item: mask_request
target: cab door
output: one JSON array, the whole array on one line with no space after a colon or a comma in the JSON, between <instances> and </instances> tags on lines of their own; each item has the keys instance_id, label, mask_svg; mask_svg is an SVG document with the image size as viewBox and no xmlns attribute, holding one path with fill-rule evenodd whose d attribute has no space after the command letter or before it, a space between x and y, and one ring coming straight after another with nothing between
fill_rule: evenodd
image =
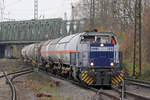
<instances>
[{"instance_id":1,"label":"cab door","mask_svg":"<svg viewBox=\"0 0 150 100\"><path fill-rule=\"evenodd\" d=\"M79 53L78 51L78 65L82 67L88 67L89 65L89 57L90 45L87 43L83 44L79 44L78 49Z\"/></svg>"}]
</instances>

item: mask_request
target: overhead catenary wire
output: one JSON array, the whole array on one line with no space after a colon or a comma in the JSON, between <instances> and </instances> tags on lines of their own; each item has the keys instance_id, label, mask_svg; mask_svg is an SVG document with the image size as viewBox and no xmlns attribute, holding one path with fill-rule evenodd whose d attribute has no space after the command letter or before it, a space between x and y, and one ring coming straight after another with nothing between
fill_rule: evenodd
<instances>
[{"instance_id":1,"label":"overhead catenary wire","mask_svg":"<svg viewBox=\"0 0 150 100\"><path fill-rule=\"evenodd\" d=\"M15 6L17 4L22 2L24 0L18 0L14 1L10 3L7 4L6 7L9 6L10 7L11 6ZM7 0L5 0L5 1L6 1Z\"/></svg>"},{"instance_id":2,"label":"overhead catenary wire","mask_svg":"<svg viewBox=\"0 0 150 100\"><path fill-rule=\"evenodd\" d=\"M12 21L16 20L14 18L10 18L9 15L10 15L10 11L7 10L7 7L9 7L13 5L16 5L17 3L21 3L19 2L23 0L17 0L8 4L7 5L7 0L2 0L0 3L1 17L1 22L4 21L14 20ZM7 12L7 13L6 14L6 12Z\"/></svg>"}]
</instances>

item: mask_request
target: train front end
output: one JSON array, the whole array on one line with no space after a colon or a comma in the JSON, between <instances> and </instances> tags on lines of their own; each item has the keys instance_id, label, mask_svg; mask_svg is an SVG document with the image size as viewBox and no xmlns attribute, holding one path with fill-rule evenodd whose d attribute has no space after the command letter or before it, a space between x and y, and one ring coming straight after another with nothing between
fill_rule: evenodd
<instances>
[{"instance_id":1,"label":"train front end","mask_svg":"<svg viewBox=\"0 0 150 100\"><path fill-rule=\"evenodd\" d=\"M81 40L79 48L78 48L80 52L79 53L79 65L83 67L81 67L81 71L80 78L83 83L90 85L105 86L109 86L118 84L122 81L124 76L123 73L120 76L121 69L120 64L121 60L120 58L118 41L117 40L113 33L100 33L96 32L94 33L87 33L82 36L81 35Z\"/></svg>"}]
</instances>

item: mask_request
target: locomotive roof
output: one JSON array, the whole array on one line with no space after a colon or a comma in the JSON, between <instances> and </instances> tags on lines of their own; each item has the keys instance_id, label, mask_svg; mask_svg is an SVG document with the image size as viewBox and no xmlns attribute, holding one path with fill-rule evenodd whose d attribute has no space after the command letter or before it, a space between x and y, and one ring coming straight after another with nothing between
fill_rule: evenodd
<instances>
[{"instance_id":1,"label":"locomotive roof","mask_svg":"<svg viewBox=\"0 0 150 100\"><path fill-rule=\"evenodd\" d=\"M81 35L110 35L114 36L116 35L112 32L86 32L83 34Z\"/></svg>"}]
</instances>

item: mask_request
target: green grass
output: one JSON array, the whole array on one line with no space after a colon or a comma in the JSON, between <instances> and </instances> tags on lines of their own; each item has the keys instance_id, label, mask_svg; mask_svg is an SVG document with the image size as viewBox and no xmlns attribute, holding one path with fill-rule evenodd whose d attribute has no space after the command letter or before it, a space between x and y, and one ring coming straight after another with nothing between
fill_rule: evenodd
<instances>
[{"instance_id":1,"label":"green grass","mask_svg":"<svg viewBox=\"0 0 150 100\"><path fill-rule=\"evenodd\" d=\"M46 92L52 89L52 87L48 86L41 86L40 90L38 91L42 92Z\"/></svg>"},{"instance_id":2,"label":"green grass","mask_svg":"<svg viewBox=\"0 0 150 100\"><path fill-rule=\"evenodd\" d=\"M143 72L142 71L142 75L138 78L141 80L148 81L150 81L150 68L149 68Z\"/></svg>"},{"instance_id":3,"label":"green grass","mask_svg":"<svg viewBox=\"0 0 150 100\"><path fill-rule=\"evenodd\" d=\"M6 59L0 59L0 65L4 67L5 71L10 72L14 72L22 68L20 65L19 66L16 60Z\"/></svg>"},{"instance_id":4,"label":"green grass","mask_svg":"<svg viewBox=\"0 0 150 100\"><path fill-rule=\"evenodd\" d=\"M126 69L127 70L127 74L130 76L132 76L132 69L133 71L132 65L133 67L132 63L125 61L127 62L123 62L122 67Z\"/></svg>"},{"instance_id":5,"label":"green grass","mask_svg":"<svg viewBox=\"0 0 150 100\"><path fill-rule=\"evenodd\" d=\"M51 95L52 96L51 98L45 97L39 98L36 100L71 100L71 97L68 96L68 97L61 96L60 93L61 95L59 88L59 86L56 86L56 81L47 79L48 78L44 76L37 72L32 73L27 75L27 80L25 80L25 82L24 86L28 88L36 94L40 93L47 94ZM4 59L0 59L0 63L1 67L3 64L5 68L5 71L7 71L7 73L12 72L14 72L21 69L22 68L21 64L20 66L16 60Z\"/></svg>"},{"instance_id":6,"label":"green grass","mask_svg":"<svg viewBox=\"0 0 150 100\"><path fill-rule=\"evenodd\" d=\"M69 96L65 99L67 100L71 100L71 97Z\"/></svg>"}]
</instances>

